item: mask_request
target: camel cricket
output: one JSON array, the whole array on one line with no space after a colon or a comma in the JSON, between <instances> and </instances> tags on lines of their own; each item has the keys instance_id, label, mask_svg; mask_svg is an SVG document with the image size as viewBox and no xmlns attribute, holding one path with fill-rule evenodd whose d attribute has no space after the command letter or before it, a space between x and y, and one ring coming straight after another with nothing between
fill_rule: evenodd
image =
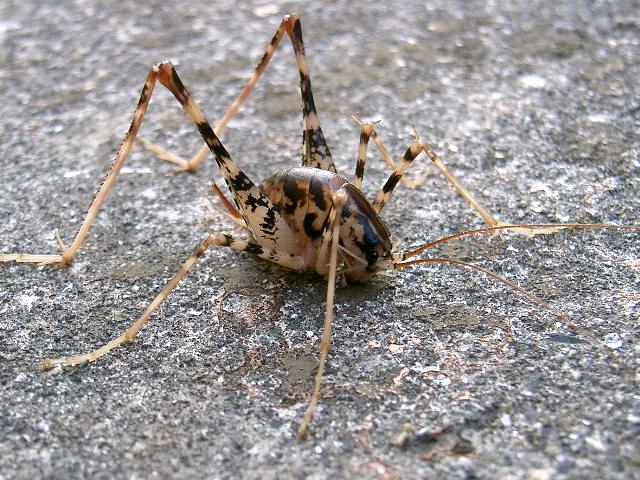
<instances>
[{"instance_id":1,"label":"camel cricket","mask_svg":"<svg viewBox=\"0 0 640 480\"><path fill-rule=\"evenodd\" d=\"M299 271L312 269L327 280L326 309L318 369L309 405L298 430L300 438L305 437L320 395L320 387L327 356L330 349L336 276L349 283L364 282L379 270L400 268L421 263L448 263L477 270L510 287L533 303L550 310L544 302L505 279L479 266L449 258L433 258L409 259L435 246L465 236L497 231L550 233L563 229L605 229L640 230L640 226L622 226L598 224L558 224L510 225L499 223L464 187L449 171L431 148L416 135L398 165L394 163L375 131L375 124L357 120L361 131L355 171L352 180L338 174L321 128L312 93L309 68L303 43L300 19L296 14L284 17L253 74L218 124L213 129L190 95L170 62L161 63L149 69L129 130L74 239L68 247L55 235L61 253L52 255L28 254L0 254L0 261L32 262L42 264L70 264L84 241L130 152L142 123L157 81L175 96L204 139L205 144L194 157L186 161L140 137L145 147L160 158L177 164L183 170L194 171L210 151L213 155L235 203L231 203L217 186L213 187L220 202L247 234L247 239L210 232L137 320L120 336L90 353L66 358L45 360L44 367L71 366L94 361L135 336L204 252L211 247L229 247L235 251L248 252L287 268ZM302 166L275 173L257 186L241 169L222 144L219 137L257 83L285 34L291 39L299 72L303 119ZM451 235L405 253L393 253L389 232L380 216L398 182L412 183L403 176L414 159L423 152L469 205L476 210L488 226ZM361 192L368 144L371 139L393 172L371 203ZM615 355L586 332L578 330L615 362L621 364ZM572 328L580 328L559 312L551 312Z\"/></svg>"}]
</instances>

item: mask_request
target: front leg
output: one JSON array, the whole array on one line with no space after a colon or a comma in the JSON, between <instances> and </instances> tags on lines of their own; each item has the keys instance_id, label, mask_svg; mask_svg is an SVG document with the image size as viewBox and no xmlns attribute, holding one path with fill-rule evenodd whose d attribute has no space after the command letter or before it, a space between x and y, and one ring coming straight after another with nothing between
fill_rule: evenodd
<instances>
[{"instance_id":1,"label":"front leg","mask_svg":"<svg viewBox=\"0 0 640 480\"><path fill-rule=\"evenodd\" d=\"M347 199L347 195L345 190L341 189L336 192L332 199L333 207L330 213L330 219L326 229L332 242L328 254L329 263L328 268L326 303L325 317L322 338L320 344L320 357L314 385L309 404L298 430L298 437L302 439L306 437L307 431L318 403L320 395L320 388L328 353L331 347L332 335L333 311L335 292L336 276L336 272L338 264L338 255L339 235L343 209Z\"/></svg>"},{"instance_id":2,"label":"front leg","mask_svg":"<svg viewBox=\"0 0 640 480\"><path fill-rule=\"evenodd\" d=\"M389 168L393 171L397 168L388 151L377 134L375 127L380 122L364 122L355 115L351 115L361 129L354 180L351 183L361 191L362 187L369 141L372 140ZM409 179L402 175L399 181L409 188L414 188L425 183L426 179L430 174L425 172L421 177L414 179Z\"/></svg>"},{"instance_id":3,"label":"front leg","mask_svg":"<svg viewBox=\"0 0 640 480\"><path fill-rule=\"evenodd\" d=\"M437 169L443 174L454 189L461 195L468 205L475 209L489 227L496 226L500 224L487 209L483 207L446 167L442 161L435 153L430 146L419 139L417 132L414 131L415 138L406 151L401 162L395 167L393 172L387 181L377 195L372 205L375 211L379 214L391 196L395 187L416 157L423 152L427 155Z\"/></svg>"}]
</instances>

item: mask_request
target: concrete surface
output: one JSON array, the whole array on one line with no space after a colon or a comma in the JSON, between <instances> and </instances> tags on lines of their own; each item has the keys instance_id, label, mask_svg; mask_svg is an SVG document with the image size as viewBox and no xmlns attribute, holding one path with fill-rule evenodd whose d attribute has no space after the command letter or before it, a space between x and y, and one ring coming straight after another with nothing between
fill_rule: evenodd
<instances>
[{"instance_id":1,"label":"concrete surface","mask_svg":"<svg viewBox=\"0 0 640 480\"><path fill-rule=\"evenodd\" d=\"M117 335L137 316L205 234L200 224L206 203L201 192L216 173L211 161L197 175L179 174L139 150L133 154L81 252L71 268L0 265L0 478L640 478L640 396L636 379L612 364L594 344L607 344L636 373L640 367L638 234L589 232L536 237L484 237L451 243L432 255L475 261L542 297L590 333L579 335L485 276L451 267L420 268L377 277L372 283L339 291L334 341L320 407L308 442L293 437L311 388L323 315L324 283L310 276L293 274L244 254L211 250L135 341L92 365L43 373L42 358L86 352ZM342 172L352 173L359 132L348 113L383 121L378 131L396 157L408 146L413 125L479 198L503 220L522 223L559 221L639 223L640 13L636 2L377 2L366 6L340 0L325 4L204 2L62 2L58 5L9 1L0 6L0 251L55 252L54 229L70 241L125 132L149 65L170 58L210 119L219 118L259 58L283 13L301 12L315 95L324 129ZM300 120L297 81L290 45L284 45L251 100L223 138L230 152L254 180L298 163ZM436 175L418 190L400 189L383 213L399 250L482 223ZM200 140L171 97L158 86L142 133L184 156L198 148ZM370 156L365 192L373 196L388 174L378 156ZM212 215L212 228L233 230L220 215ZM402 449L392 445L410 424ZM422 159L413 172L431 168Z\"/></svg>"}]
</instances>

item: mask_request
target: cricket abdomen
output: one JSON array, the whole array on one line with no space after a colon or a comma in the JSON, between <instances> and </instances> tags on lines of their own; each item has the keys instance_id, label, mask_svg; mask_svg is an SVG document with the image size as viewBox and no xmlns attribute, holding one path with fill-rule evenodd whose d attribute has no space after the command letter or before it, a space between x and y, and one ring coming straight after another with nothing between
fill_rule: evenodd
<instances>
[{"instance_id":1,"label":"cricket abdomen","mask_svg":"<svg viewBox=\"0 0 640 480\"><path fill-rule=\"evenodd\" d=\"M389 257L391 250L390 235L385 225L361 192L344 178L329 171L306 167L300 167L279 172L266 179L259 187L267 195L285 221L297 237L298 253L304 256L309 267L314 267L323 232L328 224L334 194L341 189L347 192L347 200L342 212L340 230L340 244L346 255L340 254L341 258L354 274L346 276L354 281L361 281L381 267L378 261Z\"/></svg>"},{"instance_id":2,"label":"cricket abdomen","mask_svg":"<svg viewBox=\"0 0 640 480\"><path fill-rule=\"evenodd\" d=\"M260 186L262 190L269 198L277 209L279 213L296 234L305 237L307 241L313 241L321 237L324 228L331 208L333 194L348 181L344 178L334 173L314 168L300 167L279 172L266 179ZM305 242L301 237L300 241Z\"/></svg>"}]
</instances>

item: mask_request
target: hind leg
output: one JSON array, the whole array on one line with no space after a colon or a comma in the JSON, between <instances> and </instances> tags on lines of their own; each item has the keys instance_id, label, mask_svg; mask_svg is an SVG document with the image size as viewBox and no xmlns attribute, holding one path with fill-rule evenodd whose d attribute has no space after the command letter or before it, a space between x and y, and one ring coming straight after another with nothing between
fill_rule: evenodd
<instances>
[{"instance_id":1,"label":"hind leg","mask_svg":"<svg viewBox=\"0 0 640 480\"><path fill-rule=\"evenodd\" d=\"M285 33L289 36L293 46L297 65L300 76L300 85L303 109L303 131L302 160L303 166L314 167L336 172L332 157L319 122L311 88L308 63L305 52L300 21L298 15L288 15L283 18L273 38L266 48L263 56L249 79L238 96L229 108L223 117L215 126L214 131L216 135L220 136L230 121L250 94L266 69ZM180 170L195 171L208 153L209 149L205 143L191 159L186 160L152 143L146 139L139 137L142 146L159 158L178 165Z\"/></svg>"}]
</instances>

